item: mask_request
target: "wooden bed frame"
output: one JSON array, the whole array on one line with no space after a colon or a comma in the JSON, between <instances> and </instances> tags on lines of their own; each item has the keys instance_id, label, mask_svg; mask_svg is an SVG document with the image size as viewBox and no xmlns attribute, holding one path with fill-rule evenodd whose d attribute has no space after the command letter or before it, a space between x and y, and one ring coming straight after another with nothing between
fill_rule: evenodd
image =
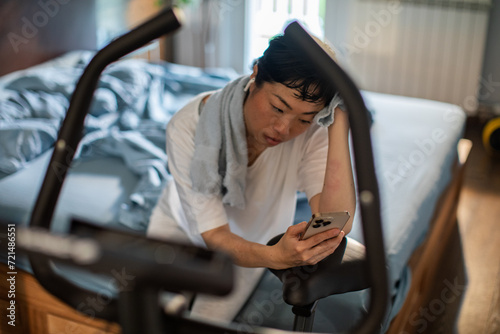
<instances>
[{"instance_id":1,"label":"wooden bed frame","mask_svg":"<svg viewBox=\"0 0 500 334\"><path fill-rule=\"evenodd\" d=\"M412 281L408 295L402 308L391 324L387 334L434 332L452 332L464 293L465 279L465 270L459 233L457 223L457 206L464 175L465 164L472 145L469 140L461 139L458 147L459 159L452 169L453 178L446 190L441 196L435 211L431 229L425 242L414 252L410 261L412 272ZM18 270L16 277L16 327L9 326L4 315L0 325L0 332L8 334L27 333L39 334L68 333L120 333L120 327L116 324L96 319L88 315L80 313L60 301L45 290L30 273ZM0 311L6 312L9 301L8 297L9 287L7 280L0 280ZM0 264L0 272L5 273L9 271L5 264Z\"/></svg>"},{"instance_id":2,"label":"wooden bed frame","mask_svg":"<svg viewBox=\"0 0 500 334\"><path fill-rule=\"evenodd\" d=\"M10 287L5 279L0 280L0 308L2 315L2 319L0 322L0 333L9 334L67 334L72 333L85 334L108 333L121 333L119 325L93 318L88 315L83 314L66 305L45 290L31 274L21 270L17 270L17 275L15 275L15 298L13 298L16 306L15 319L15 327L8 324L9 319L2 313L6 312L10 299L7 299L8 293ZM0 266L0 272L5 273L9 272L7 267L3 262Z\"/></svg>"},{"instance_id":3,"label":"wooden bed frame","mask_svg":"<svg viewBox=\"0 0 500 334\"><path fill-rule=\"evenodd\" d=\"M432 333L452 333L455 325L462 300L465 294L466 275L460 235L457 222L457 208L467 160L473 143L466 139L460 139L458 146L458 160L450 171L454 177L438 201L431 224L431 229L422 245L414 251L409 262L412 273L412 280L407 297L402 308L392 322L387 334Z\"/></svg>"}]
</instances>

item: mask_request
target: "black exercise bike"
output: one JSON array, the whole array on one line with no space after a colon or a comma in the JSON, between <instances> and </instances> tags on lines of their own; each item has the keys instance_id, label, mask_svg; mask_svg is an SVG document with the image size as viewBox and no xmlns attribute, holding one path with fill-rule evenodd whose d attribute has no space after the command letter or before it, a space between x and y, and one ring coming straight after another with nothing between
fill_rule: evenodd
<instances>
[{"instance_id":1,"label":"black exercise bike","mask_svg":"<svg viewBox=\"0 0 500 334\"><path fill-rule=\"evenodd\" d=\"M227 294L232 288L232 264L229 258L221 253L188 245L162 242L123 232L107 230L82 221L73 221L70 234L63 236L50 233L51 221L63 182L81 137L83 125L100 75L106 66L155 39L180 27L178 9L167 9L140 26L115 40L98 52L87 66L74 91L67 114L60 131L28 228L18 228L18 248L28 254L34 275L45 289L75 309L81 300L95 296L95 292L83 289L55 272L51 263L55 261L73 265L95 273L106 274L113 268L127 268L127 273L135 279L108 301L95 315L100 318L120 323L124 334L135 333L242 333L241 329L229 326L220 326L182 317L181 307L167 312L160 308L158 298L162 291L190 291L194 293ZM296 49L310 59L321 73L337 87L349 112L364 237L366 249L344 240L340 247L306 278L301 277L300 271L308 268L297 268L291 271L272 271L283 281L285 302L294 305L295 321L294 328L298 331L311 331L316 300L327 296L371 287L369 315L354 329L353 333L379 333L388 302L388 284L380 212L379 193L374 167L369 128L368 114L359 90L348 76L298 23L294 21L285 30ZM272 333L274 329L253 329L252 333ZM158 261L158 251L165 261ZM296 283L298 278L301 283L297 289ZM269 242L277 242L279 236Z\"/></svg>"}]
</instances>

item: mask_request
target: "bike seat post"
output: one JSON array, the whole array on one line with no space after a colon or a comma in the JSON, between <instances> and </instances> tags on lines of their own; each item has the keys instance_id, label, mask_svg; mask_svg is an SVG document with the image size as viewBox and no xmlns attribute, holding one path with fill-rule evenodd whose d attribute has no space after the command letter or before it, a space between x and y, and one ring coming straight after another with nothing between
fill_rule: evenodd
<instances>
[{"instance_id":1,"label":"bike seat post","mask_svg":"<svg viewBox=\"0 0 500 334\"><path fill-rule=\"evenodd\" d=\"M293 330L299 332L312 332L313 325L315 312L318 301L316 301L311 304L304 306L292 306L292 312L294 313L295 317L294 321Z\"/></svg>"}]
</instances>

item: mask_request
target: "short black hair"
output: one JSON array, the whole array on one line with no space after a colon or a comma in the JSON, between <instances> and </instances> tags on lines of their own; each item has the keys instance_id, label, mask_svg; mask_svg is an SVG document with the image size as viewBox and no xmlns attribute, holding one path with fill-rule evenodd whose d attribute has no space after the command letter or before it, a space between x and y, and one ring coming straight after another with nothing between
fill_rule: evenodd
<instances>
[{"instance_id":1,"label":"short black hair","mask_svg":"<svg viewBox=\"0 0 500 334\"><path fill-rule=\"evenodd\" d=\"M337 92L336 88L322 77L311 63L303 57L301 52L297 52L290 40L284 33L273 37L270 41L268 47L262 56L255 61L258 67L257 74L255 80L258 87L264 82L275 82L280 83L290 88L297 90L297 97L307 102L328 104Z\"/></svg>"}]
</instances>

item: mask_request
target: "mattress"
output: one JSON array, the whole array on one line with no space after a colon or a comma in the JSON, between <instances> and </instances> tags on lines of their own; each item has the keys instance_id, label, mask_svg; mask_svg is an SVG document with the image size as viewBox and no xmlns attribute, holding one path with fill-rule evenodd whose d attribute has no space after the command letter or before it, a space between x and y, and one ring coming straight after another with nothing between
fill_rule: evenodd
<instances>
[{"instance_id":1,"label":"mattress","mask_svg":"<svg viewBox=\"0 0 500 334\"><path fill-rule=\"evenodd\" d=\"M115 158L100 158L75 163L67 177L63 185L52 222L52 230L57 233L65 233L68 229L71 218L80 217L100 225L118 228L126 228L117 223L120 206L126 201L127 197L135 187L138 181L138 177L124 165L122 160ZM0 180L0 205L1 219L6 221L15 222L18 226L27 225L29 220L53 150L49 150L29 163L24 169ZM17 265L22 269L30 270L24 261L20 263L19 256ZM0 256L1 261L5 262L4 252Z\"/></svg>"},{"instance_id":2,"label":"mattress","mask_svg":"<svg viewBox=\"0 0 500 334\"><path fill-rule=\"evenodd\" d=\"M428 229L439 196L451 180L452 166L457 158L457 143L462 138L466 119L466 115L460 107L451 104L421 99L366 92L364 96L368 104L376 110L376 121L371 128L376 172L381 194L381 210L390 278L393 283L397 281L414 249L422 242ZM362 242L360 216L356 214L354 226L350 236Z\"/></svg>"}]
</instances>

